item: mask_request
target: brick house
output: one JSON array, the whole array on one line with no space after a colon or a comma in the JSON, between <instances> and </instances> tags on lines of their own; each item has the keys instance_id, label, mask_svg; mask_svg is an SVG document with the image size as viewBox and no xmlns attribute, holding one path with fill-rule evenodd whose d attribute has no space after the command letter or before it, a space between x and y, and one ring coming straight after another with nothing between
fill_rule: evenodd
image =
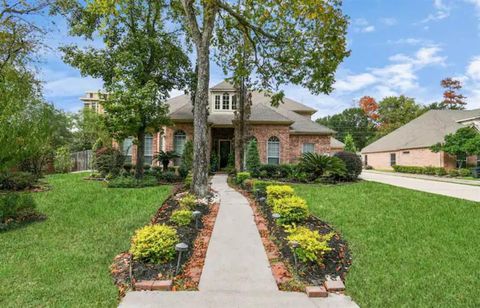
<instances>
[{"instance_id":1,"label":"brick house","mask_svg":"<svg viewBox=\"0 0 480 308\"><path fill-rule=\"evenodd\" d=\"M471 125L480 130L480 109L474 110L431 110L362 149L362 158L365 164L377 169L391 170L393 165L414 166L424 166L443 167L447 169L452 169L460 167L480 165L480 157L475 156L465 157L455 157L443 152L435 153L430 150L431 146L439 142L443 142L446 135L451 133L455 133L458 129L467 125Z\"/></svg>"},{"instance_id":2,"label":"brick house","mask_svg":"<svg viewBox=\"0 0 480 308\"><path fill-rule=\"evenodd\" d=\"M316 110L286 97L283 103L277 108L270 106L270 98L263 93L253 90L251 113L249 121L249 135L257 140L260 158L262 163L279 164L293 163L300 157L303 152L311 152L331 154L342 150L344 145L333 137L334 131L313 121L311 117ZM234 88L230 83L224 81L210 88L208 126L210 141L208 145L209 153L216 152L219 159L219 166L223 169L227 164L229 154L233 151L234 127L232 122L237 105L237 94ZM146 137L145 158L146 163L152 163L153 154L161 150L182 153L185 142L193 138L193 115L191 101L189 95L181 95L168 100L169 110L169 115L173 123L171 127L163 127L159 133ZM122 147L128 159L135 160L132 139L127 139L122 142ZM88 92L86 97L82 99L87 107L101 109L98 105L93 103ZM239 163L237 159L237 168ZM178 159L175 164L179 163Z\"/></svg>"}]
</instances>

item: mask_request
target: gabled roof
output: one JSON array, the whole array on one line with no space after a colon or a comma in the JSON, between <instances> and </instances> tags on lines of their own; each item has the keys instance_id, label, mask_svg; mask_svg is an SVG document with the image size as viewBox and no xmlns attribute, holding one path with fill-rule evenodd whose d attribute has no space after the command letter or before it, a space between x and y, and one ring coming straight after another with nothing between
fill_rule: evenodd
<instances>
[{"instance_id":1,"label":"gabled roof","mask_svg":"<svg viewBox=\"0 0 480 308\"><path fill-rule=\"evenodd\" d=\"M312 108L288 98L284 98L283 103L278 107L272 107L270 103L271 99L266 92L252 91L252 106L250 119L251 123L280 124L290 125L291 134L325 134L332 135L334 131L311 120L309 116L317 111ZM189 95L181 95L166 101L170 106L170 116L172 120L179 122L188 122L193 121L193 110ZM209 122L215 125L232 125L232 121L234 117L233 113L212 112L209 116ZM224 81L210 88L211 91L221 91L234 90L234 87L228 81Z\"/></svg>"},{"instance_id":2,"label":"gabled roof","mask_svg":"<svg viewBox=\"0 0 480 308\"><path fill-rule=\"evenodd\" d=\"M342 148L342 150L345 146L345 144L337 139L333 137L331 137L331 141L330 146L333 148Z\"/></svg>"},{"instance_id":3,"label":"gabled roof","mask_svg":"<svg viewBox=\"0 0 480 308\"><path fill-rule=\"evenodd\" d=\"M456 132L459 128L464 127L458 120L480 116L480 108L473 110L431 110L427 112L387 135L383 137L362 149L362 153L368 153L392 151L416 148L424 148L429 147L439 142L444 141L444 137L448 134Z\"/></svg>"}]
</instances>

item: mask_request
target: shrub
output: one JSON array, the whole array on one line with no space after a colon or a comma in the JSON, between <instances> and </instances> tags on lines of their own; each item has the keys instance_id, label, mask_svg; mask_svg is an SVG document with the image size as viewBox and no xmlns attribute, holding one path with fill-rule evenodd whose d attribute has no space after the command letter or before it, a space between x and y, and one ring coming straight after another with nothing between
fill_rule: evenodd
<instances>
[{"instance_id":1,"label":"shrub","mask_svg":"<svg viewBox=\"0 0 480 308\"><path fill-rule=\"evenodd\" d=\"M185 226L190 224L193 218L192 213L192 211L188 210L177 210L173 212L171 217L170 220L175 224L179 226Z\"/></svg>"},{"instance_id":2,"label":"shrub","mask_svg":"<svg viewBox=\"0 0 480 308\"><path fill-rule=\"evenodd\" d=\"M157 176L159 180L169 183L175 183L181 181L181 180L180 176L179 176L172 171L167 171L157 175Z\"/></svg>"},{"instance_id":3,"label":"shrub","mask_svg":"<svg viewBox=\"0 0 480 308\"><path fill-rule=\"evenodd\" d=\"M71 153L68 147L64 146L59 148L58 148L55 153L54 164L55 171L59 173L66 173L70 172L73 166L72 158L71 157Z\"/></svg>"},{"instance_id":4,"label":"shrub","mask_svg":"<svg viewBox=\"0 0 480 308\"><path fill-rule=\"evenodd\" d=\"M31 195L30 194L14 193L10 193L6 194L0 195L0 222L3 223L10 219L16 219L29 214L35 212L36 204Z\"/></svg>"},{"instance_id":5,"label":"shrub","mask_svg":"<svg viewBox=\"0 0 480 308\"><path fill-rule=\"evenodd\" d=\"M28 189L32 187L36 184L37 180L36 176L30 173L26 172L7 172L9 171L0 173L0 190L9 190L18 191Z\"/></svg>"},{"instance_id":6,"label":"shrub","mask_svg":"<svg viewBox=\"0 0 480 308\"><path fill-rule=\"evenodd\" d=\"M219 160L216 152L214 151L212 151L210 159L210 171L212 172L216 172L218 169Z\"/></svg>"},{"instance_id":7,"label":"shrub","mask_svg":"<svg viewBox=\"0 0 480 308\"><path fill-rule=\"evenodd\" d=\"M305 200L297 196L290 196L279 199L273 200L273 212L280 214L280 218L277 220L281 224L290 224L303 221L308 217L309 213L307 204Z\"/></svg>"},{"instance_id":8,"label":"shrub","mask_svg":"<svg viewBox=\"0 0 480 308\"><path fill-rule=\"evenodd\" d=\"M144 164L144 169L145 171L149 171L151 169L151 165L149 164Z\"/></svg>"},{"instance_id":9,"label":"shrub","mask_svg":"<svg viewBox=\"0 0 480 308\"><path fill-rule=\"evenodd\" d=\"M126 172L129 173L130 173L133 167L132 163L126 162L128 163L124 163L123 167Z\"/></svg>"},{"instance_id":10,"label":"shrub","mask_svg":"<svg viewBox=\"0 0 480 308\"><path fill-rule=\"evenodd\" d=\"M303 262L316 262L320 263L324 254L332 249L328 245L328 243L334 234L330 233L325 235L321 235L316 231L312 231L305 227L294 227L287 227L285 231L289 234L286 238L291 242L297 242L298 246L296 249L296 253L299 259Z\"/></svg>"},{"instance_id":11,"label":"shrub","mask_svg":"<svg viewBox=\"0 0 480 308\"><path fill-rule=\"evenodd\" d=\"M248 179L244 180L243 184L243 188L250 192L253 191L255 182L255 180L250 178L251 179Z\"/></svg>"},{"instance_id":12,"label":"shrub","mask_svg":"<svg viewBox=\"0 0 480 308\"><path fill-rule=\"evenodd\" d=\"M343 179L350 180L357 180L362 171L362 163L361 159L357 154L350 152L338 152L334 154L334 156L340 159L344 162L346 169L346 175Z\"/></svg>"},{"instance_id":13,"label":"shrub","mask_svg":"<svg viewBox=\"0 0 480 308\"><path fill-rule=\"evenodd\" d=\"M181 177L184 178L188 175L189 171L192 170L193 162L193 154L194 150L193 143L191 140L187 140L184 146L183 154L182 154L181 158L181 162L180 166L179 171Z\"/></svg>"},{"instance_id":14,"label":"shrub","mask_svg":"<svg viewBox=\"0 0 480 308\"><path fill-rule=\"evenodd\" d=\"M459 175L459 174L458 170L454 169L452 169L448 171L448 176L453 177L458 177Z\"/></svg>"},{"instance_id":15,"label":"shrub","mask_svg":"<svg viewBox=\"0 0 480 308\"><path fill-rule=\"evenodd\" d=\"M114 176L118 175L123 167L125 158L123 154L117 149L109 147L105 147L100 149L95 152L95 168L104 176L110 173Z\"/></svg>"},{"instance_id":16,"label":"shrub","mask_svg":"<svg viewBox=\"0 0 480 308\"><path fill-rule=\"evenodd\" d=\"M314 180L321 177L325 177L340 178L346 176L347 170L344 162L340 158L336 157L331 157L326 155L322 155L315 153L304 153L300 159L300 166L302 170L310 175L310 180Z\"/></svg>"},{"instance_id":17,"label":"shrub","mask_svg":"<svg viewBox=\"0 0 480 308\"><path fill-rule=\"evenodd\" d=\"M261 165L258 170L259 170L259 174L261 177L274 179L287 178L291 171L291 165L284 165L264 164L266 165Z\"/></svg>"},{"instance_id":18,"label":"shrub","mask_svg":"<svg viewBox=\"0 0 480 308\"><path fill-rule=\"evenodd\" d=\"M257 142L254 138L248 143L247 148L245 163L246 165L246 170L250 172L252 176L256 177L258 175L260 164L261 164L258 149Z\"/></svg>"},{"instance_id":19,"label":"shrub","mask_svg":"<svg viewBox=\"0 0 480 308\"><path fill-rule=\"evenodd\" d=\"M186 209L194 209L197 203L197 199L196 196L190 193L188 193L180 199L179 203L181 208Z\"/></svg>"},{"instance_id":20,"label":"shrub","mask_svg":"<svg viewBox=\"0 0 480 308\"><path fill-rule=\"evenodd\" d=\"M256 194L265 195L267 187L271 185L275 185L277 183L270 181L258 180L254 180L253 185L253 190Z\"/></svg>"},{"instance_id":21,"label":"shrub","mask_svg":"<svg viewBox=\"0 0 480 308\"><path fill-rule=\"evenodd\" d=\"M137 230L132 240L132 244L130 250L135 260L145 261L155 263L166 263L174 259L175 255L175 245L179 242L179 238L175 229L172 227L164 225L149 225Z\"/></svg>"},{"instance_id":22,"label":"shrub","mask_svg":"<svg viewBox=\"0 0 480 308\"><path fill-rule=\"evenodd\" d=\"M108 182L107 186L110 188L136 188L149 187L158 185L158 182L156 178L152 176L148 176L146 175L141 179L137 179L131 176L119 177L113 178Z\"/></svg>"},{"instance_id":23,"label":"shrub","mask_svg":"<svg viewBox=\"0 0 480 308\"><path fill-rule=\"evenodd\" d=\"M191 172L189 172L186 177L185 176L184 183L186 188L190 189L193 179L193 176Z\"/></svg>"},{"instance_id":24,"label":"shrub","mask_svg":"<svg viewBox=\"0 0 480 308\"><path fill-rule=\"evenodd\" d=\"M436 168L435 173L435 175L440 176L445 176L447 173L445 169L446 168L444 168L438 167L440 168Z\"/></svg>"},{"instance_id":25,"label":"shrub","mask_svg":"<svg viewBox=\"0 0 480 308\"><path fill-rule=\"evenodd\" d=\"M459 176L464 177L468 177L472 176L472 171L470 169L466 168L462 168L458 170Z\"/></svg>"},{"instance_id":26,"label":"shrub","mask_svg":"<svg viewBox=\"0 0 480 308\"><path fill-rule=\"evenodd\" d=\"M240 172L236 174L236 183L239 184L243 184L245 180L249 179L251 176L249 172Z\"/></svg>"},{"instance_id":27,"label":"shrub","mask_svg":"<svg viewBox=\"0 0 480 308\"><path fill-rule=\"evenodd\" d=\"M266 187L267 200L267 204L268 204L273 207L273 202L276 200L291 196L294 194L294 190L291 186L285 185L270 185Z\"/></svg>"},{"instance_id":28,"label":"shrub","mask_svg":"<svg viewBox=\"0 0 480 308\"><path fill-rule=\"evenodd\" d=\"M423 174L430 175L435 175L436 173L436 168L432 166L426 166L428 167L424 167L422 171L423 171Z\"/></svg>"}]
</instances>

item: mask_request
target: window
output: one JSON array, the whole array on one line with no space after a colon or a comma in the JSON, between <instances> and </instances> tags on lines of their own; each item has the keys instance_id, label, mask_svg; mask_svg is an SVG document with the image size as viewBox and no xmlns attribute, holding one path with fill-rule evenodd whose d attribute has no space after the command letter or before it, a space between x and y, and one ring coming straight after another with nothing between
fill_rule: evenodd
<instances>
[{"instance_id":1,"label":"window","mask_svg":"<svg viewBox=\"0 0 480 308\"><path fill-rule=\"evenodd\" d=\"M456 168L466 168L467 163L467 159L466 155L461 154L456 156Z\"/></svg>"},{"instance_id":2,"label":"window","mask_svg":"<svg viewBox=\"0 0 480 308\"><path fill-rule=\"evenodd\" d=\"M181 131L176 131L174 134L174 141L173 139L174 145L174 150L176 154L181 155L183 154L184 147L186 140L186 136L185 132Z\"/></svg>"},{"instance_id":3,"label":"window","mask_svg":"<svg viewBox=\"0 0 480 308\"><path fill-rule=\"evenodd\" d=\"M364 155L364 165L367 166L368 166L368 155Z\"/></svg>"},{"instance_id":4,"label":"window","mask_svg":"<svg viewBox=\"0 0 480 308\"><path fill-rule=\"evenodd\" d=\"M220 110L220 107L221 99L220 95L215 95L215 104L214 109L216 110Z\"/></svg>"},{"instance_id":5,"label":"window","mask_svg":"<svg viewBox=\"0 0 480 308\"><path fill-rule=\"evenodd\" d=\"M280 150L280 142L278 138L274 136L269 138L267 145L267 163L269 164L273 164L278 165L280 162L280 158L279 154Z\"/></svg>"},{"instance_id":6,"label":"window","mask_svg":"<svg viewBox=\"0 0 480 308\"><path fill-rule=\"evenodd\" d=\"M228 93L224 93L222 99L222 109L225 110L229 110L229 103L230 105L229 99L229 95Z\"/></svg>"},{"instance_id":7,"label":"window","mask_svg":"<svg viewBox=\"0 0 480 308\"><path fill-rule=\"evenodd\" d=\"M302 153L314 153L315 151L315 147L313 143L304 143L303 146Z\"/></svg>"},{"instance_id":8,"label":"window","mask_svg":"<svg viewBox=\"0 0 480 308\"><path fill-rule=\"evenodd\" d=\"M238 96L234 95L232 97L232 102L231 106L232 110L236 110L237 108L237 97Z\"/></svg>"},{"instance_id":9,"label":"window","mask_svg":"<svg viewBox=\"0 0 480 308\"><path fill-rule=\"evenodd\" d=\"M153 160L153 136L151 135L146 135L145 138L145 143L144 156L145 164L147 164L151 165Z\"/></svg>"},{"instance_id":10,"label":"window","mask_svg":"<svg viewBox=\"0 0 480 308\"><path fill-rule=\"evenodd\" d=\"M125 160L127 163L131 163L132 161L132 151L133 139L130 137L124 140L122 144L122 151L125 156Z\"/></svg>"},{"instance_id":11,"label":"window","mask_svg":"<svg viewBox=\"0 0 480 308\"><path fill-rule=\"evenodd\" d=\"M410 151L404 151L403 154L410 154Z\"/></svg>"},{"instance_id":12,"label":"window","mask_svg":"<svg viewBox=\"0 0 480 308\"><path fill-rule=\"evenodd\" d=\"M392 166L396 165L396 155L395 153L391 153L390 156L390 166Z\"/></svg>"},{"instance_id":13,"label":"window","mask_svg":"<svg viewBox=\"0 0 480 308\"><path fill-rule=\"evenodd\" d=\"M89 93L89 98L93 98L93 93Z\"/></svg>"}]
</instances>

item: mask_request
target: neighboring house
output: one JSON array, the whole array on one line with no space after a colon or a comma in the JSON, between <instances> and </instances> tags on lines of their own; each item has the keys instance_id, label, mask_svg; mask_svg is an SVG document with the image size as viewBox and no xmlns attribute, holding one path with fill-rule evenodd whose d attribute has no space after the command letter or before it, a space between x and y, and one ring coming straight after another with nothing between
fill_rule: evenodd
<instances>
[{"instance_id":1,"label":"neighboring house","mask_svg":"<svg viewBox=\"0 0 480 308\"><path fill-rule=\"evenodd\" d=\"M452 169L461 166L475 166L479 164L478 157L474 156L468 157L458 157L452 156L443 152L435 153L430 150L430 146L444 141L444 137L448 134L455 133L458 129L468 125L472 125L480 129L480 109L473 110L431 110L362 149L361 153L365 165L368 165L376 169L391 169L393 165L414 166L425 166L444 167L448 169Z\"/></svg>"},{"instance_id":2,"label":"neighboring house","mask_svg":"<svg viewBox=\"0 0 480 308\"><path fill-rule=\"evenodd\" d=\"M324 154L332 154L343 149L344 144L333 138L334 131L313 121L311 117L317 110L288 98L277 108L270 106L270 98L263 93L253 90L251 113L249 121L250 135L257 140L261 163L278 164L294 163L304 152L314 152ZM229 153L233 152L234 127L232 121L234 117L234 113L238 106L237 94L234 88L230 83L223 81L210 89L209 100L209 142L207 146L210 152L215 152L219 159L220 169L227 165ZM154 152L162 151L175 151L181 155L185 142L193 138L193 115L191 101L189 95L180 95L167 101L169 108L169 116L175 125L163 128L162 132L148 137L146 144L146 162L151 164L151 158ZM131 139L126 139L122 145L125 154L134 162L134 153ZM89 93L87 93L87 98L84 98L85 106L94 106Z\"/></svg>"}]
</instances>

